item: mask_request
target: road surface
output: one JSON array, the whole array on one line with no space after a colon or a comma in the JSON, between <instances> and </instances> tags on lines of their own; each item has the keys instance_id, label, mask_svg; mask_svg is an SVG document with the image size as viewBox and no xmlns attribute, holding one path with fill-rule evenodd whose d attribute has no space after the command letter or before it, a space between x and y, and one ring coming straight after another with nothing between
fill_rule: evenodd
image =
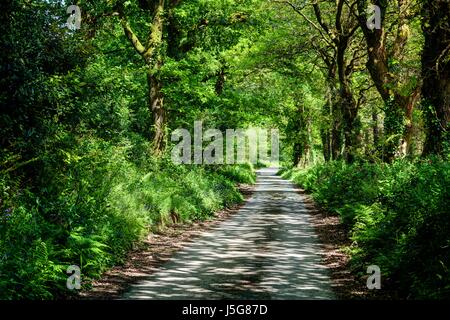
<instances>
[{"instance_id":1,"label":"road surface","mask_svg":"<svg viewBox=\"0 0 450 320\"><path fill-rule=\"evenodd\" d=\"M213 229L206 232L191 244L177 253L157 271L141 282L133 286L122 298L127 299L312 299L334 299L328 272L322 264L318 240L310 220L310 216L293 184L276 176L277 169L273 168L259 169L255 191L253 195L241 209L228 220L221 223Z\"/></svg>"}]
</instances>

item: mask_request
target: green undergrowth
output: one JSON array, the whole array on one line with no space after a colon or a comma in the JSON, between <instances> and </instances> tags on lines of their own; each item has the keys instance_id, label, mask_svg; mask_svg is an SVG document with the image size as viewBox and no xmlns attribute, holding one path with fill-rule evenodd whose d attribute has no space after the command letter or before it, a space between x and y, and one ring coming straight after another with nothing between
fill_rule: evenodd
<instances>
[{"instance_id":1,"label":"green undergrowth","mask_svg":"<svg viewBox=\"0 0 450 320\"><path fill-rule=\"evenodd\" d=\"M0 180L0 299L50 299L64 297L75 293L66 287L68 265L78 265L81 269L83 287L88 289L90 280L97 278L112 265L122 263L126 253L147 234L155 228L170 224L209 219L216 210L241 202L243 198L236 187L237 183L254 183L255 177L252 165L217 166L176 166L168 158L155 159L148 155L149 146L138 138L131 142L125 139L114 144L92 136L84 138L66 136L47 144L48 149L34 164L39 170L31 184L19 176L12 176L7 172L1 172Z\"/></svg>"},{"instance_id":2,"label":"green undergrowth","mask_svg":"<svg viewBox=\"0 0 450 320\"><path fill-rule=\"evenodd\" d=\"M450 163L437 159L427 159L413 162L399 161L392 164L346 164L342 162L333 162L317 165L307 169L283 170L283 177L290 179L311 193L316 201L330 212L340 216L342 223L349 229L349 236L354 244L349 248L352 257L351 264L356 273L365 274L368 265L377 265L381 268L383 283L404 297L414 299L425 298L429 299L450 298L450 205L449 200L450 178Z\"/></svg>"}]
</instances>

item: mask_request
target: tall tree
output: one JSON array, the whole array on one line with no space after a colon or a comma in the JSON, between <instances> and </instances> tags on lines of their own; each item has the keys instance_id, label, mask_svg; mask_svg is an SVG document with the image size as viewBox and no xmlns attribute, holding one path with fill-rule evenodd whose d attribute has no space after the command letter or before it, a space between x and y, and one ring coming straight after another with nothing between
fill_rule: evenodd
<instances>
[{"instance_id":1,"label":"tall tree","mask_svg":"<svg viewBox=\"0 0 450 320\"><path fill-rule=\"evenodd\" d=\"M177 5L181 1L177 0L139 0L139 7L150 14L150 25L147 34L147 38L145 42L141 41L130 25L129 21L124 9L124 2L118 2L115 7L119 16L121 25L130 43L137 52L143 59L147 69L148 97L149 109L152 115L154 123L154 131L153 144L154 152L157 156L163 152L165 137L164 137L166 118L164 103L164 96L162 92L162 82L160 78L160 70L164 62L163 41L163 35L165 31L165 18L169 10Z\"/></svg>"},{"instance_id":2,"label":"tall tree","mask_svg":"<svg viewBox=\"0 0 450 320\"><path fill-rule=\"evenodd\" d=\"M342 142L340 138L341 134L341 127L340 123L342 120L344 135L344 157L351 162L353 158L352 153L358 142L358 130L356 122L358 114L358 105L351 86L351 78L356 66L362 57L359 46L352 46L356 32L359 28L358 21L351 15L351 11L357 2L348 3L343 0L338 0L335 7L324 1L317 1L311 4L313 13L312 18L302 11L306 9L306 5L301 6L289 1L278 1L286 4L305 19L321 38L320 42L314 46L328 68L327 77L329 86L327 102L324 109L330 109L332 121L333 121L331 139L324 138L324 150L328 150L328 144L330 139L331 158L335 159L339 157ZM330 23L324 17L329 17ZM325 158L329 157L325 151ZM339 89L335 88L337 83Z\"/></svg>"},{"instance_id":3,"label":"tall tree","mask_svg":"<svg viewBox=\"0 0 450 320\"><path fill-rule=\"evenodd\" d=\"M425 0L423 4L422 13L423 21L422 26L425 38L424 48L422 58L422 73L423 81L422 92L423 104L425 108L427 133L424 151L424 155L435 154L444 154L446 146L448 149L450 142L449 130L450 112L450 2L446 0Z\"/></svg>"},{"instance_id":4,"label":"tall tree","mask_svg":"<svg viewBox=\"0 0 450 320\"><path fill-rule=\"evenodd\" d=\"M410 34L409 26L412 8L415 2L414 0L397 0L392 7L395 17L389 18L396 21L391 26L387 26L386 12L390 6L389 1L383 0L377 0L372 3L380 9L380 16L381 27L370 29L367 24L370 19L368 10L371 3L367 0L358 0L357 5L359 22L366 41L368 57L367 68L376 87L385 104L385 133L387 137L387 142L385 156L389 162L393 159L402 138L407 145L411 145L412 133L412 118L414 106L419 97L419 85L415 84L412 89L407 90L402 86L403 74L396 69L399 61L403 60L405 50ZM392 44L388 48L387 41L389 30L395 27Z\"/></svg>"}]
</instances>

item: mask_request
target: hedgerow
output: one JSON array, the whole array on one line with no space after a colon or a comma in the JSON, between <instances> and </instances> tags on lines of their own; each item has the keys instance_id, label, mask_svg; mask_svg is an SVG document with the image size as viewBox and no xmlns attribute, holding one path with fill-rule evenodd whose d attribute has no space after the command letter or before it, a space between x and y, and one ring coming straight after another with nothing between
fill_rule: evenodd
<instances>
[{"instance_id":1,"label":"hedgerow","mask_svg":"<svg viewBox=\"0 0 450 320\"><path fill-rule=\"evenodd\" d=\"M353 242L350 248L352 258L351 264L355 271L364 274L368 265L379 265L387 286L396 290L405 298L450 298L450 206L448 194L450 187L450 163L433 158L412 162L400 160L390 164L347 164L340 161L317 165L308 169L297 169L286 171L283 176L291 179L311 193L316 201L330 212L339 215L343 224L349 229L349 236Z\"/></svg>"}]
</instances>

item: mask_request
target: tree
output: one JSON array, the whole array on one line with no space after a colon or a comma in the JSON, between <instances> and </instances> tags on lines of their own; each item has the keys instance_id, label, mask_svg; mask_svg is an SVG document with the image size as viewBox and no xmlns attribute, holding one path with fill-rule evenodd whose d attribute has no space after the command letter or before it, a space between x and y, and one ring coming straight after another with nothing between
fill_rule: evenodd
<instances>
[{"instance_id":1,"label":"tree","mask_svg":"<svg viewBox=\"0 0 450 320\"><path fill-rule=\"evenodd\" d=\"M153 148L156 155L160 155L164 149L166 116L164 105L164 96L162 92L162 85L159 73L164 62L163 41L163 35L165 31L165 16L170 9L176 6L180 2L177 0L139 0L139 7L150 14L150 27L148 31L146 42L142 42L132 28L125 12L123 2L117 2L116 7L121 25L130 43L137 52L143 59L147 69L148 97L149 109L152 115L154 123L154 127Z\"/></svg>"},{"instance_id":2,"label":"tree","mask_svg":"<svg viewBox=\"0 0 450 320\"><path fill-rule=\"evenodd\" d=\"M427 133L424 150L424 155L434 154L445 155L445 148L449 147L450 141L449 131L450 111L450 2L443 0L427 0L423 2L422 13L422 26L425 38L425 43L422 56L422 72L423 82L422 91L423 105L425 109Z\"/></svg>"},{"instance_id":3,"label":"tree","mask_svg":"<svg viewBox=\"0 0 450 320\"><path fill-rule=\"evenodd\" d=\"M335 9L324 1L316 1L312 5L314 19L304 13L305 5L301 7L293 2L285 1L275 1L286 4L305 19L318 34L320 41L312 46L322 58L324 63L327 67L327 81L329 85L327 102L324 106L325 110L330 110L333 120L331 139L327 138L327 133L323 134L324 153L326 159L331 158L335 159L339 157L342 142L340 138L341 134L341 121L343 122L344 142L344 156L348 161L352 161L354 148L357 148L359 131L357 123L358 107L351 84L352 75L360 60L364 55L360 53L361 49L358 45L353 45L356 39L355 35L359 27L358 21L351 15L351 11L357 2L348 3L343 0L337 0ZM327 22L322 12L323 6L326 6L326 15L332 23ZM338 82L339 90L335 87ZM329 156L328 149L332 150ZM328 148L329 139L331 143Z\"/></svg>"},{"instance_id":4,"label":"tree","mask_svg":"<svg viewBox=\"0 0 450 320\"><path fill-rule=\"evenodd\" d=\"M369 18L368 10L370 3L366 0L357 0L357 6L358 12L356 13L367 45L367 52L368 56L367 67L374 83L385 104L385 112L386 116L384 127L387 142L385 156L387 161L391 161L394 157L399 145L400 140L404 140L407 145L411 145L412 133L412 117L415 104L419 98L420 88L418 82L406 85L404 83L410 81L404 79L404 75L398 70L398 65L404 58L405 49L410 35L410 30L409 26L414 0L397 0L393 9L394 17L389 18L394 21L393 26L387 26L387 19L386 14L389 7L389 1L383 0L377 0L373 3L380 8L381 16L381 24L380 28L369 29L367 25ZM389 31L396 27L391 46L387 43Z\"/></svg>"}]
</instances>

